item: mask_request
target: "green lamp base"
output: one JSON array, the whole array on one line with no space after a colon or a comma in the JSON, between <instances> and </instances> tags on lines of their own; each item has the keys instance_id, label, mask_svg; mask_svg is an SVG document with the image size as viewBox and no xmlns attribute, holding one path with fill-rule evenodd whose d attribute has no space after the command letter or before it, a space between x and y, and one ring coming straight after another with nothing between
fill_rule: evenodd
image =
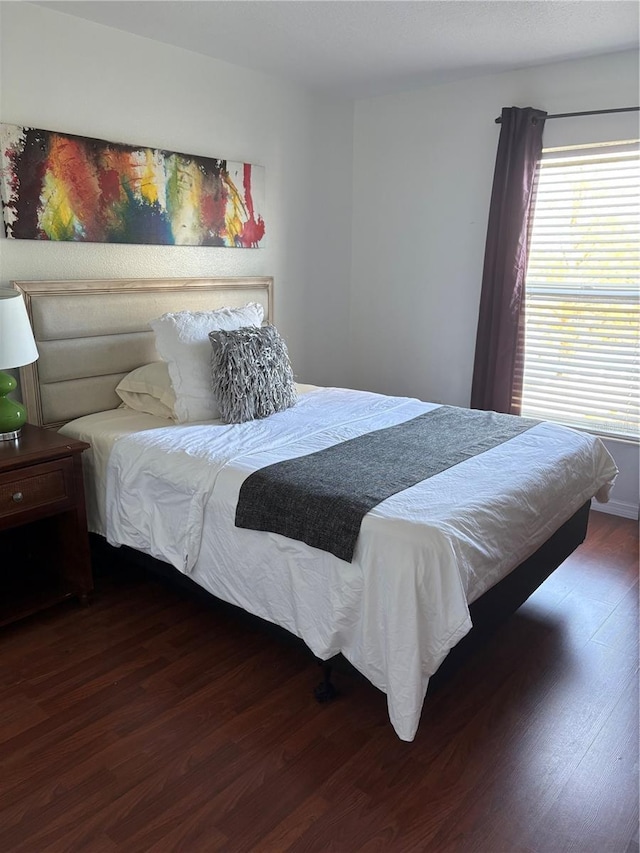
<instances>
[{"instance_id":1,"label":"green lamp base","mask_svg":"<svg viewBox=\"0 0 640 853\"><path fill-rule=\"evenodd\" d=\"M10 375L4 372L0 371L0 441L7 440L14 440L19 437L21 428L27 420L26 408L21 404L13 400L8 399L6 395L13 391L17 386L16 380Z\"/></svg>"}]
</instances>

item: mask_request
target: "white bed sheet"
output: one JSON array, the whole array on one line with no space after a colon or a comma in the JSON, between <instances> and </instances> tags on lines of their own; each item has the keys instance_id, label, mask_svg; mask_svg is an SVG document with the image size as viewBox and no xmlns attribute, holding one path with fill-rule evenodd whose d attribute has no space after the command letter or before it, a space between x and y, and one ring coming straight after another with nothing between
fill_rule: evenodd
<instances>
[{"instance_id":1,"label":"white bed sheet","mask_svg":"<svg viewBox=\"0 0 640 853\"><path fill-rule=\"evenodd\" d=\"M170 425L164 420L122 410L84 417L64 427L64 432L92 443L89 471L100 487L89 503L92 530L105 534L112 544L125 544L173 564L213 594L281 626L302 638L317 656L326 659L340 651L387 696L390 719L401 740L413 740L429 680L448 652L471 628L468 605L530 555L590 497L606 498L617 469L598 438L550 424L540 424L507 442L385 500L365 516L352 564L280 535L235 528L234 517L240 484L252 471L281 460L305 454L375 429L399 423L438 406L416 400L340 389L318 389L301 397L295 407L265 420L236 425Z\"/></svg>"}]
</instances>

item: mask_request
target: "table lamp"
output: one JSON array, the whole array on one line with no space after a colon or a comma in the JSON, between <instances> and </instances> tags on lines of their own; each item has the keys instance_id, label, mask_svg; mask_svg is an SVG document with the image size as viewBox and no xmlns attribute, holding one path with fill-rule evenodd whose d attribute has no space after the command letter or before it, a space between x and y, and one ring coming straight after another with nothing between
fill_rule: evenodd
<instances>
[{"instance_id":1,"label":"table lamp","mask_svg":"<svg viewBox=\"0 0 640 853\"><path fill-rule=\"evenodd\" d=\"M16 380L10 375L3 372L4 369L17 368L33 362L39 357L22 294L12 289L0 288L0 441L17 439L26 420L27 415L25 407L16 401L8 399L7 395L17 387Z\"/></svg>"}]
</instances>

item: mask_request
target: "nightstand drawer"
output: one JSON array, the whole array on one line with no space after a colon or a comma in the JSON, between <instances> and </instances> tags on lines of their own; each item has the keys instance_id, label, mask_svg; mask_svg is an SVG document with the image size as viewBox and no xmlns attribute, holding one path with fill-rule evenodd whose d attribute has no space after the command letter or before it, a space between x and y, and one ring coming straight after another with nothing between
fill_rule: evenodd
<instances>
[{"instance_id":1,"label":"nightstand drawer","mask_svg":"<svg viewBox=\"0 0 640 853\"><path fill-rule=\"evenodd\" d=\"M0 442L0 545L4 557L0 562L0 626L9 624L71 597L77 597L86 604L93 586L84 500L81 453L90 445L62 436L55 432L27 423L22 428L19 440Z\"/></svg>"},{"instance_id":2,"label":"nightstand drawer","mask_svg":"<svg viewBox=\"0 0 640 853\"><path fill-rule=\"evenodd\" d=\"M35 465L0 475L0 518L12 517L27 512L32 513L37 510L57 509L73 501L73 466L71 458L66 458L53 462Z\"/></svg>"}]
</instances>

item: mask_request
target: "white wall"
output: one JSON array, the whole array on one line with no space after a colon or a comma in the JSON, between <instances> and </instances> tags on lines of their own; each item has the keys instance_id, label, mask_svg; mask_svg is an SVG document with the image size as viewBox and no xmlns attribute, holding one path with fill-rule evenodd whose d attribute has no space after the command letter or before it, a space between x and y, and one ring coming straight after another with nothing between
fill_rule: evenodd
<instances>
[{"instance_id":1,"label":"white wall","mask_svg":"<svg viewBox=\"0 0 640 853\"><path fill-rule=\"evenodd\" d=\"M57 243L0 239L0 283L5 286L13 279L42 279L177 276L273 275L275 280L275 320L288 342L294 369L302 381L324 384L348 384L348 301L350 269L351 194L343 191L351 185L353 108L349 102L316 98L298 88L245 69L25 3L0 3L0 121L259 164L266 168L266 247L257 250L187 247Z\"/></svg>"},{"instance_id":2,"label":"white wall","mask_svg":"<svg viewBox=\"0 0 640 853\"><path fill-rule=\"evenodd\" d=\"M353 253L351 297L351 355L353 385L386 393L406 394L457 405L469 404L488 210L499 129L494 120L504 106L534 106L553 113L638 105L638 53L627 52L450 83L403 94L359 101L356 105L354 139ZM545 130L545 145L597 140L638 136L638 113L627 115L549 121ZM638 513L638 446L608 442L621 470L611 503L619 513Z\"/></svg>"}]
</instances>

